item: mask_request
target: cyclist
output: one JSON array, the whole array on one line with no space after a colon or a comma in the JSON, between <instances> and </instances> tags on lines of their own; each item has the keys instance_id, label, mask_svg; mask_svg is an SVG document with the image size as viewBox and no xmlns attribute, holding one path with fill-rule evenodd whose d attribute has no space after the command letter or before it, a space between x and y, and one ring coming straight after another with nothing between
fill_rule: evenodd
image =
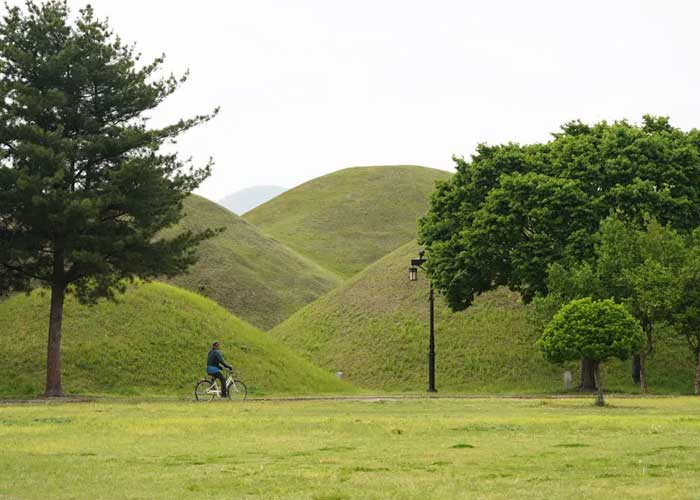
<instances>
[{"instance_id":1,"label":"cyclist","mask_svg":"<svg viewBox=\"0 0 700 500\"><path fill-rule=\"evenodd\" d=\"M217 341L212 342L212 347L207 356L207 365L206 370L207 374L219 379L221 386L221 398L227 398L226 389L226 380L221 371L221 365L232 371L232 367L224 361L223 357L219 349L221 344Z\"/></svg>"}]
</instances>

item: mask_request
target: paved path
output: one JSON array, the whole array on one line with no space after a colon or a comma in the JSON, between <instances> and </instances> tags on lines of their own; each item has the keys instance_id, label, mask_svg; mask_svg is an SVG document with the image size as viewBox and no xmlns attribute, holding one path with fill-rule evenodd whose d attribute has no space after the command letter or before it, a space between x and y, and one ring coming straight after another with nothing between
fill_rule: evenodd
<instances>
[{"instance_id":1,"label":"paved path","mask_svg":"<svg viewBox=\"0 0 700 500\"><path fill-rule=\"evenodd\" d=\"M525 400L547 399L551 400L564 399L587 399L595 397L595 393L584 393L580 394L564 394L560 395L544 394L523 395L513 394L497 395L481 394L470 394L462 395L456 394L434 395L369 395L347 396L306 396L248 397L247 402L293 402L316 401L345 401L368 402L439 399L448 400L474 400L478 399ZM10 399L0 399L0 406L28 404L42 405L51 404L82 403L100 402L109 403L133 403L131 404L154 402L189 402L194 400L187 398L180 398L112 397L97 397L67 396L60 398ZM668 398L683 397L672 395L606 394L606 398L632 399L637 398ZM227 400L216 400L223 403Z\"/></svg>"}]
</instances>

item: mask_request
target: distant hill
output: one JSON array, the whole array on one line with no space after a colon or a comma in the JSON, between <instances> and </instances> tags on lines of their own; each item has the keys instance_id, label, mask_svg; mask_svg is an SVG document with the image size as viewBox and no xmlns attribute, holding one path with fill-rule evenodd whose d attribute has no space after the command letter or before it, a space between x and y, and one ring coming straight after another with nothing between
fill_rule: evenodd
<instances>
[{"instance_id":1,"label":"distant hill","mask_svg":"<svg viewBox=\"0 0 700 500\"><path fill-rule=\"evenodd\" d=\"M71 298L67 298L63 327L62 356L64 390L71 394L174 395L190 398L196 380L203 378L207 352L212 341L219 340L225 357L241 374L253 395L334 393L352 391L349 384L341 383L332 375L312 365L277 342L208 299L163 283L152 283L130 288L118 303L102 302L91 308L79 305ZM49 308L49 294L37 292L28 295L16 295L0 303L0 397L32 396L42 392L45 379L46 342Z\"/></svg>"},{"instance_id":2,"label":"distant hill","mask_svg":"<svg viewBox=\"0 0 700 500\"><path fill-rule=\"evenodd\" d=\"M218 203L239 215L243 214L263 203L286 191L288 189L280 186L255 186L240 190L228 195L220 200Z\"/></svg>"},{"instance_id":3,"label":"distant hill","mask_svg":"<svg viewBox=\"0 0 700 500\"><path fill-rule=\"evenodd\" d=\"M332 371L344 371L351 382L378 389L423 392L427 387L428 315L428 283L422 271L417 282L408 282L407 269L410 259L416 257L418 246L413 241L381 259L333 291L302 309L269 333L318 365ZM436 381L439 392L549 392L561 389L563 368L552 365L543 359L526 324L526 307L521 304L518 294L502 289L479 296L472 307L461 313L451 313L438 297L436 301ZM691 392L693 370L686 346L677 340L672 347L659 343L649 367L650 387L653 392ZM604 380L610 390L637 391L630 381L629 362L604 363ZM568 365L577 379L575 365Z\"/></svg>"},{"instance_id":4,"label":"distant hill","mask_svg":"<svg viewBox=\"0 0 700 500\"><path fill-rule=\"evenodd\" d=\"M268 329L285 319L302 306L316 299L339 284L340 278L259 231L249 223L217 204L200 196L192 195L185 200L185 216L178 227L170 229L166 234L186 229L218 228L222 226L226 230L214 238L203 242L198 249L199 262L192 267L188 273L170 280L173 284L202 294L218 302L239 317L262 329Z\"/></svg>"},{"instance_id":5,"label":"distant hill","mask_svg":"<svg viewBox=\"0 0 700 500\"><path fill-rule=\"evenodd\" d=\"M328 269L346 277L353 275L381 257L415 238L417 221L427 210L429 194L433 191L436 179L449 179L451 174L445 171L417 166L379 166L347 168L312 180L280 195L245 214L244 218L262 231Z\"/></svg>"}]
</instances>

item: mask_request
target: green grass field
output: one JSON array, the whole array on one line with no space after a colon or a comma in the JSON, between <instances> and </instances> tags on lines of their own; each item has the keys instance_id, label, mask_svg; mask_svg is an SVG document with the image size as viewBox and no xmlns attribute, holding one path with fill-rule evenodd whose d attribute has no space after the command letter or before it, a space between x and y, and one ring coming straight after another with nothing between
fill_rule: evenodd
<instances>
[{"instance_id":1,"label":"green grass field","mask_svg":"<svg viewBox=\"0 0 700 500\"><path fill-rule=\"evenodd\" d=\"M72 297L67 300L64 314L62 352L64 390L69 394L190 395L195 381L204 377L207 353L213 340L221 340L224 356L240 373L254 394L304 394L352 392L353 388L339 381L331 374L314 366L264 333L236 317L209 299L164 283L152 283L133 287L116 303L104 301L93 307L80 306ZM0 397L29 397L42 393L45 379L46 349L49 308L49 296L38 291L29 295L18 294L0 303Z\"/></svg>"},{"instance_id":2,"label":"green grass field","mask_svg":"<svg viewBox=\"0 0 700 500\"><path fill-rule=\"evenodd\" d=\"M316 364L331 371L344 371L351 382L366 387L391 391L410 391L427 386L428 317L428 281L422 271L417 282L409 282L407 274L410 258L417 258L418 246L413 242L399 248L313 303L303 308L269 333ZM480 296L467 311L451 313L439 297L436 301L436 378L438 389L461 393L550 393L562 390L563 368L546 362L535 344L537 337L528 329L525 307L516 293L502 289ZM693 368L689 350L683 341L677 338L659 339L648 368L649 387L653 393L692 394ZM638 391L631 381L629 362L612 361L603 365L605 388L626 393ZM575 363L567 366L577 376Z\"/></svg>"},{"instance_id":3,"label":"green grass field","mask_svg":"<svg viewBox=\"0 0 700 500\"><path fill-rule=\"evenodd\" d=\"M262 231L328 269L346 277L353 275L381 257L415 238L417 221L427 210L429 195L434 190L435 181L448 179L452 174L446 171L416 166L381 166L348 168L314 179L288 191L246 213L243 217Z\"/></svg>"},{"instance_id":4,"label":"green grass field","mask_svg":"<svg viewBox=\"0 0 700 500\"><path fill-rule=\"evenodd\" d=\"M292 498L318 499L373 498L430 499L469 498L627 498L672 499L697 498L700 485L700 398L615 399L610 397L610 407L594 408L592 399L548 400L453 399L386 401L337 401L214 403L168 402L110 402L0 406L0 499L111 499Z\"/></svg>"},{"instance_id":5,"label":"green grass field","mask_svg":"<svg viewBox=\"0 0 700 500\"><path fill-rule=\"evenodd\" d=\"M224 232L209 240L202 242L198 250L199 260L186 274L170 280L173 284L207 296L227 308L237 316L265 331L290 316L295 311L329 291L340 283L341 278L262 233L246 221L219 205L199 196L193 195L186 199L184 208L185 216L178 227L168 230L175 233L180 228L199 230L206 228L225 228Z\"/></svg>"}]
</instances>

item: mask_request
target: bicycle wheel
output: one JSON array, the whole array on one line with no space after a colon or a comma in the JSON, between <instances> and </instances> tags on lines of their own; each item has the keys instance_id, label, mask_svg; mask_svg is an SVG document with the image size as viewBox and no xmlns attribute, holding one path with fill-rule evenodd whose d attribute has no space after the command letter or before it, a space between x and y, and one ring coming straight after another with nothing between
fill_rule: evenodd
<instances>
[{"instance_id":1,"label":"bicycle wheel","mask_svg":"<svg viewBox=\"0 0 700 500\"><path fill-rule=\"evenodd\" d=\"M212 382L208 380L201 380L196 384L194 393L197 401L208 401L212 400L216 396L212 389ZM217 390L219 388L215 386Z\"/></svg>"},{"instance_id":2,"label":"bicycle wheel","mask_svg":"<svg viewBox=\"0 0 700 500\"><path fill-rule=\"evenodd\" d=\"M234 380L232 384L228 386L227 397L232 400L237 400L242 401L246 399L247 395L247 389L245 385L242 381L238 380Z\"/></svg>"}]
</instances>

